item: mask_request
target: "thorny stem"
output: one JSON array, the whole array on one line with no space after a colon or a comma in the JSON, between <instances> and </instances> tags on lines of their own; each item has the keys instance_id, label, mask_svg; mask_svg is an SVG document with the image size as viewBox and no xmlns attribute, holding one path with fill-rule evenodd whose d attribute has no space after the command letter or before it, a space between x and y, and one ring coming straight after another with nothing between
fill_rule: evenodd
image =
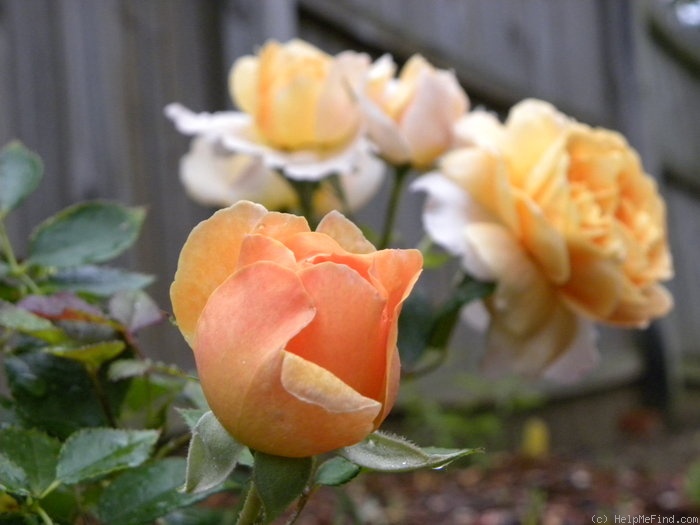
<instances>
[{"instance_id":1,"label":"thorny stem","mask_svg":"<svg viewBox=\"0 0 700 525\"><path fill-rule=\"evenodd\" d=\"M24 268L18 261L15 255L6 229L4 223L0 217L0 249L4 255L10 268L11 274L19 278L27 287L32 293L40 293L39 287L34 282L26 273Z\"/></svg>"},{"instance_id":2,"label":"thorny stem","mask_svg":"<svg viewBox=\"0 0 700 525\"><path fill-rule=\"evenodd\" d=\"M313 200L315 192L318 190L319 183L317 181L297 180L288 179L291 183L299 199L299 204L301 213L307 220L312 229L315 229L317 219L314 212Z\"/></svg>"},{"instance_id":3,"label":"thorny stem","mask_svg":"<svg viewBox=\"0 0 700 525\"><path fill-rule=\"evenodd\" d=\"M298 500L294 510L285 525L294 525L304 509L309 500L316 490L319 487L312 482L315 477L315 473L319 465L318 458L314 456L312 458L312 463L311 474L309 478L310 481L307 484Z\"/></svg>"},{"instance_id":4,"label":"thorny stem","mask_svg":"<svg viewBox=\"0 0 700 525\"><path fill-rule=\"evenodd\" d=\"M398 210L400 199L404 184L410 171L410 165L395 166L394 171L393 184L390 195L385 220L384 227L378 248L383 249L387 248L390 244Z\"/></svg>"},{"instance_id":5,"label":"thorny stem","mask_svg":"<svg viewBox=\"0 0 700 525\"><path fill-rule=\"evenodd\" d=\"M178 450L186 444L187 444L191 437L190 433L186 431L186 433L176 436L164 443L162 447L154 454L154 459L160 459L166 457L171 453Z\"/></svg>"},{"instance_id":6,"label":"thorny stem","mask_svg":"<svg viewBox=\"0 0 700 525\"><path fill-rule=\"evenodd\" d=\"M260 516L262 508L262 503L253 483L251 480L244 502L243 506L236 522L236 525L257 525L260 521Z\"/></svg>"},{"instance_id":7,"label":"thorny stem","mask_svg":"<svg viewBox=\"0 0 700 525\"><path fill-rule=\"evenodd\" d=\"M100 405L109 425L114 428L117 428L117 424L107 398L101 384L96 370L88 368L88 374L95 390Z\"/></svg>"},{"instance_id":8,"label":"thorny stem","mask_svg":"<svg viewBox=\"0 0 700 525\"><path fill-rule=\"evenodd\" d=\"M35 510L39 515L41 518L44 525L54 525L53 521L43 508L39 506L37 506Z\"/></svg>"},{"instance_id":9,"label":"thorny stem","mask_svg":"<svg viewBox=\"0 0 700 525\"><path fill-rule=\"evenodd\" d=\"M62 483L58 480L54 480L42 493L39 498L39 499L43 499L56 489Z\"/></svg>"},{"instance_id":10,"label":"thorny stem","mask_svg":"<svg viewBox=\"0 0 700 525\"><path fill-rule=\"evenodd\" d=\"M304 509L310 498L313 494L317 488L316 486L307 486L304 490L302 494L299 498L296 506L293 513L288 520L285 525L294 525Z\"/></svg>"}]
</instances>

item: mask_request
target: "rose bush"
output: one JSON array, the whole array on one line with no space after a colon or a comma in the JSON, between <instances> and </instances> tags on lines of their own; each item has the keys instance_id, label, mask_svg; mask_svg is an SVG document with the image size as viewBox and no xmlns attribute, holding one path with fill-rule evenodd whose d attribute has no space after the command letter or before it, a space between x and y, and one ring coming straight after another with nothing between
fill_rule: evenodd
<instances>
[{"instance_id":1,"label":"rose bush","mask_svg":"<svg viewBox=\"0 0 700 525\"><path fill-rule=\"evenodd\" d=\"M488 324L486 368L499 369L505 366L523 374L546 371L553 376L563 377L582 374L597 358L592 322L640 328L669 311L673 298L659 282L672 277L672 265L667 243L665 206L653 179L645 174L638 155L619 133L590 127L568 118L543 101L526 100L513 107L504 125L486 112L471 112L457 128L465 147L451 152L442 160L440 171L417 180L414 187L429 193L423 218L427 229L434 240L462 258L464 268L476 277L497 282L496 292L483 303Z\"/></svg>"},{"instance_id":2,"label":"rose bush","mask_svg":"<svg viewBox=\"0 0 700 525\"><path fill-rule=\"evenodd\" d=\"M381 156L394 165L410 164L418 168L427 168L442 154L455 144L454 124L469 108L469 99L452 72L435 68L419 55L412 56L401 70L399 76L395 77L396 66L389 56L385 55L374 64L368 77L365 89L366 98L363 105L366 114L368 135L376 145Z\"/></svg>"},{"instance_id":3,"label":"rose bush","mask_svg":"<svg viewBox=\"0 0 700 525\"><path fill-rule=\"evenodd\" d=\"M256 450L288 457L310 456L359 442L382 423L395 401L399 378L399 359L397 349L397 321L403 302L421 272L422 256L417 250L375 250L355 225L336 212L329 213L313 232L303 217L267 211L263 206L244 201L218 212L194 228L182 250L171 292L174 313L181 331L193 349L203 389L216 418L240 442Z\"/></svg>"}]
</instances>

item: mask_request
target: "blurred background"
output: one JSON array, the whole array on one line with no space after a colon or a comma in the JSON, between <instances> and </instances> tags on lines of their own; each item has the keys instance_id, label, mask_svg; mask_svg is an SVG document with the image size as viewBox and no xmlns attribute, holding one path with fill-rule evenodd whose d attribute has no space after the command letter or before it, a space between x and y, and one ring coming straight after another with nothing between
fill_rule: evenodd
<instances>
[{"instance_id":1,"label":"blurred background","mask_svg":"<svg viewBox=\"0 0 700 525\"><path fill-rule=\"evenodd\" d=\"M35 0L0 0L0 144L16 138L43 157L46 176L39 190L9 220L10 234L18 247L39 221L68 205L86 199L104 199L148 207L148 218L140 241L124 262L132 269L158 276L150 291L161 307L169 311L168 291L181 247L192 226L212 213L187 198L178 178L178 162L190 143L163 115L164 105L177 101L198 112L232 109L226 82L229 67L238 56L253 53L266 39L304 38L332 54L347 48L365 51L375 58L388 51L400 62L418 52L440 67L454 69L473 103L502 113L527 96L545 99L581 121L621 131L641 154L648 172L656 176L667 201L676 275L670 286L678 304L670 316L644 332L604 331L601 337L603 363L591 377L577 385L525 385L535 391L556 443L574 447L609 442L622 430L645 434L661 425L675 428L700 426L698 391L700 384L700 142L700 2L660 0L613 1L599 0ZM482 381L465 373L474 370L481 349L478 337L463 328L453 342L450 361L440 372L408 387L404 402L410 408L414 399L433 400L460 407L518 394L520 386ZM191 354L175 328L164 326L144 338L145 351L154 358L192 366ZM406 246L420 238L420 195L403 201L401 225ZM358 218L369 220L385 206L385 193ZM438 288L447 284L434 277L421 286Z\"/></svg>"}]
</instances>

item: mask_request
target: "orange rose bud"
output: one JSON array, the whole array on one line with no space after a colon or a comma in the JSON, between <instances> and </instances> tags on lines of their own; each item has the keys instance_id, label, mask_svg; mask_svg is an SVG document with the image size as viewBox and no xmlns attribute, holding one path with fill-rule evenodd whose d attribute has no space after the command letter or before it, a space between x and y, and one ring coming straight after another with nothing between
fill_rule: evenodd
<instances>
[{"instance_id":1,"label":"orange rose bud","mask_svg":"<svg viewBox=\"0 0 700 525\"><path fill-rule=\"evenodd\" d=\"M291 457L311 456L359 442L382 423L395 402L398 387L400 366L397 348L397 322L401 307L422 270L422 255L416 250L375 250L354 224L337 212L328 213L313 233L303 217L268 211L260 205L242 201L217 213L194 228L183 248L170 294L180 330L193 349L201 383L210 407L223 426L241 443L265 453Z\"/></svg>"}]
</instances>

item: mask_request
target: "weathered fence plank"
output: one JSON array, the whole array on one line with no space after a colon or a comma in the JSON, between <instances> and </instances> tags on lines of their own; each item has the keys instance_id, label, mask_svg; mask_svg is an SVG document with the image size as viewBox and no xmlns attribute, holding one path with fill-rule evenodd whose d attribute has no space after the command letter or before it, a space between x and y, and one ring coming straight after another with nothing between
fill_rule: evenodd
<instances>
[{"instance_id":1,"label":"weathered fence plank","mask_svg":"<svg viewBox=\"0 0 700 525\"><path fill-rule=\"evenodd\" d=\"M159 280L152 290L160 305L169 309L167 293L182 243L193 225L210 213L188 200L178 181L178 160L187 149L188 139L179 134L162 114L164 105L178 100L194 109L214 111L230 106L225 79L232 58L247 53L277 30L284 39L293 32L293 23L270 14L277 2L246 0L221 2L193 0L61 0L1 0L0 9L0 143L17 138L41 155L46 165L46 178L38 191L10 220L9 229L14 240L25 239L33 226L48 215L79 200L96 198L118 200L128 204L147 206L149 213L141 240L126 261L135 269L155 274ZM160 357L190 359L178 333L166 326L151 341ZM285 17L289 18L294 4L290 1Z\"/></svg>"}]
</instances>

